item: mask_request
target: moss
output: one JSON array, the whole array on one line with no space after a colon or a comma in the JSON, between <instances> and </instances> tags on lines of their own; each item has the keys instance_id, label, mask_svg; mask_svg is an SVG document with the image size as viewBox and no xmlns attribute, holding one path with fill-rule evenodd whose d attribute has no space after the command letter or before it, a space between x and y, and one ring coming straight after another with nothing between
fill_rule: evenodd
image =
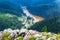
<instances>
[{"instance_id":1,"label":"moss","mask_svg":"<svg viewBox=\"0 0 60 40\"><path fill-rule=\"evenodd\" d=\"M2 36L3 40L11 40L7 37L11 34L8 32L7 33L3 33Z\"/></svg>"},{"instance_id":2,"label":"moss","mask_svg":"<svg viewBox=\"0 0 60 40\"><path fill-rule=\"evenodd\" d=\"M8 37L4 37L3 40L10 40Z\"/></svg>"},{"instance_id":3,"label":"moss","mask_svg":"<svg viewBox=\"0 0 60 40\"><path fill-rule=\"evenodd\" d=\"M33 36L30 36L29 40L35 40L37 39Z\"/></svg>"},{"instance_id":4,"label":"moss","mask_svg":"<svg viewBox=\"0 0 60 40\"><path fill-rule=\"evenodd\" d=\"M7 32L5 34L4 32L2 36L4 37L8 37L11 33Z\"/></svg>"},{"instance_id":5,"label":"moss","mask_svg":"<svg viewBox=\"0 0 60 40\"><path fill-rule=\"evenodd\" d=\"M56 37L56 40L60 40L60 35L59 33Z\"/></svg>"},{"instance_id":6,"label":"moss","mask_svg":"<svg viewBox=\"0 0 60 40\"><path fill-rule=\"evenodd\" d=\"M46 33L42 35L45 36L48 38L52 36L53 35L50 35Z\"/></svg>"},{"instance_id":7,"label":"moss","mask_svg":"<svg viewBox=\"0 0 60 40\"><path fill-rule=\"evenodd\" d=\"M20 36L19 35L18 40L23 40L23 38L24 37Z\"/></svg>"}]
</instances>

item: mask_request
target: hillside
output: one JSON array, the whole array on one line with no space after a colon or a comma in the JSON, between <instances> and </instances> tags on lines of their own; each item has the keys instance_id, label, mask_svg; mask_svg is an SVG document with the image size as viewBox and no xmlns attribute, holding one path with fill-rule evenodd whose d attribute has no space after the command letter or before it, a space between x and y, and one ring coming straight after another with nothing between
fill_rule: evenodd
<instances>
[{"instance_id":1,"label":"hillside","mask_svg":"<svg viewBox=\"0 0 60 40\"><path fill-rule=\"evenodd\" d=\"M30 26L34 24L33 21L33 19L26 16L22 14L21 16L13 15L15 14L5 13L0 13L0 31L1 31L8 28L17 29L25 28L29 28Z\"/></svg>"},{"instance_id":2,"label":"hillside","mask_svg":"<svg viewBox=\"0 0 60 40\"><path fill-rule=\"evenodd\" d=\"M22 26L22 21L20 21L18 20L18 16L11 14L7 13L9 14L1 14L0 12L0 31L8 28L16 29L17 28L21 28Z\"/></svg>"},{"instance_id":3,"label":"hillside","mask_svg":"<svg viewBox=\"0 0 60 40\"><path fill-rule=\"evenodd\" d=\"M38 31L42 31L42 28L46 27L48 32L60 32L60 17L52 17L54 18L50 18L45 20L44 21L35 23L34 25L29 28L30 29L37 30Z\"/></svg>"}]
</instances>

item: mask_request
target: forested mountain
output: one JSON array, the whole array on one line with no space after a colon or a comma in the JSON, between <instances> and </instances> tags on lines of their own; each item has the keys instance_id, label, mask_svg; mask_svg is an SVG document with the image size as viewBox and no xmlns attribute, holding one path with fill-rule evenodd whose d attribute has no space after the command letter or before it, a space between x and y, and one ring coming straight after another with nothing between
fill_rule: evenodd
<instances>
[{"instance_id":1,"label":"forested mountain","mask_svg":"<svg viewBox=\"0 0 60 40\"><path fill-rule=\"evenodd\" d=\"M20 21L18 20L18 16L10 14L0 14L0 31L8 28L16 29L19 28L20 29L23 25L22 26L22 21Z\"/></svg>"},{"instance_id":2,"label":"forested mountain","mask_svg":"<svg viewBox=\"0 0 60 40\"><path fill-rule=\"evenodd\" d=\"M36 31L42 31L42 28L45 27L46 27L48 32L60 32L60 17L52 17L54 18L50 18L45 20L44 21L35 23L32 27L31 25L31 28L28 29L38 30Z\"/></svg>"},{"instance_id":3,"label":"forested mountain","mask_svg":"<svg viewBox=\"0 0 60 40\"><path fill-rule=\"evenodd\" d=\"M22 1L21 0L14 0L12 1L12 0L4 0L2 1L2 0L0 0L0 11L4 15L4 13L10 13L10 14L19 15L21 16L23 13L21 8L20 5L22 5L22 6L26 6L30 13L37 16L40 16L46 19L44 21L36 23L37 25L33 25L33 27L31 27L31 29L35 29L36 28L38 31L41 31L41 29L42 27L47 26L48 29L48 31L51 31L52 30L52 32L58 31L57 32L60 31L59 28L60 28L60 21L59 20L60 20L60 17L59 16L60 16L60 11L59 10L60 10L60 6L59 5L60 5L60 1L59 0L30 0L29 1L27 0L25 1L25 0L22 0ZM5 25L2 25L2 22L3 24L6 24L6 25L9 24L10 26L11 24L9 24L11 22L12 23L12 21L11 20L13 20L14 21L14 23L17 21L17 24L21 24L19 23L20 21L17 20L17 17L13 17L13 18L8 17L8 18L6 17L6 19L5 18L3 15L2 18L0 19L1 21L0 22L1 24L0 25L2 25L1 27ZM1 30L8 27L7 27L2 28ZM9 22L6 22L7 19ZM36 28L37 26L38 28ZM54 17L57 16L57 17ZM12 24L15 25L15 24ZM54 30L53 30L54 27ZM8 23L6 24L6 23ZM36 26L34 27L34 26ZM40 28L38 29L38 28ZM52 28L50 29L50 28ZM4 19L4 20L3 19ZM10 21L9 20L10 20ZM18 25L19 26L19 25Z\"/></svg>"}]
</instances>

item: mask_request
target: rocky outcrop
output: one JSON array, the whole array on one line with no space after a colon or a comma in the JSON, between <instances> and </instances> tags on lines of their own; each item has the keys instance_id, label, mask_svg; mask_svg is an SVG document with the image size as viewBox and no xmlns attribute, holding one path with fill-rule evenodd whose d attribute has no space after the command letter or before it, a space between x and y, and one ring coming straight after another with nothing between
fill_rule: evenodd
<instances>
[{"instance_id":1,"label":"rocky outcrop","mask_svg":"<svg viewBox=\"0 0 60 40\"><path fill-rule=\"evenodd\" d=\"M59 40L60 38L60 34L57 34L49 32L39 32L35 30L31 30L23 29L17 29L13 30L9 28L10 29L5 29L4 31L0 31L0 40Z\"/></svg>"}]
</instances>

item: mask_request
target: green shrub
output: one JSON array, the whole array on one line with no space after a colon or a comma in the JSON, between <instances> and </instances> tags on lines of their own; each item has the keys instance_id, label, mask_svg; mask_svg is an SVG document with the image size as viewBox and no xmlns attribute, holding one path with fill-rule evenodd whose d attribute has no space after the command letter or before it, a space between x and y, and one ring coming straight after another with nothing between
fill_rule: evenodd
<instances>
[{"instance_id":1,"label":"green shrub","mask_svg":"<svg viewBox=\"0 0 60 40\"><path fill-rule=\"evenodd\" d=\"M47 32L47 27L45 25L42 29L42 32Z\"/></svg>"}]
</instances>

